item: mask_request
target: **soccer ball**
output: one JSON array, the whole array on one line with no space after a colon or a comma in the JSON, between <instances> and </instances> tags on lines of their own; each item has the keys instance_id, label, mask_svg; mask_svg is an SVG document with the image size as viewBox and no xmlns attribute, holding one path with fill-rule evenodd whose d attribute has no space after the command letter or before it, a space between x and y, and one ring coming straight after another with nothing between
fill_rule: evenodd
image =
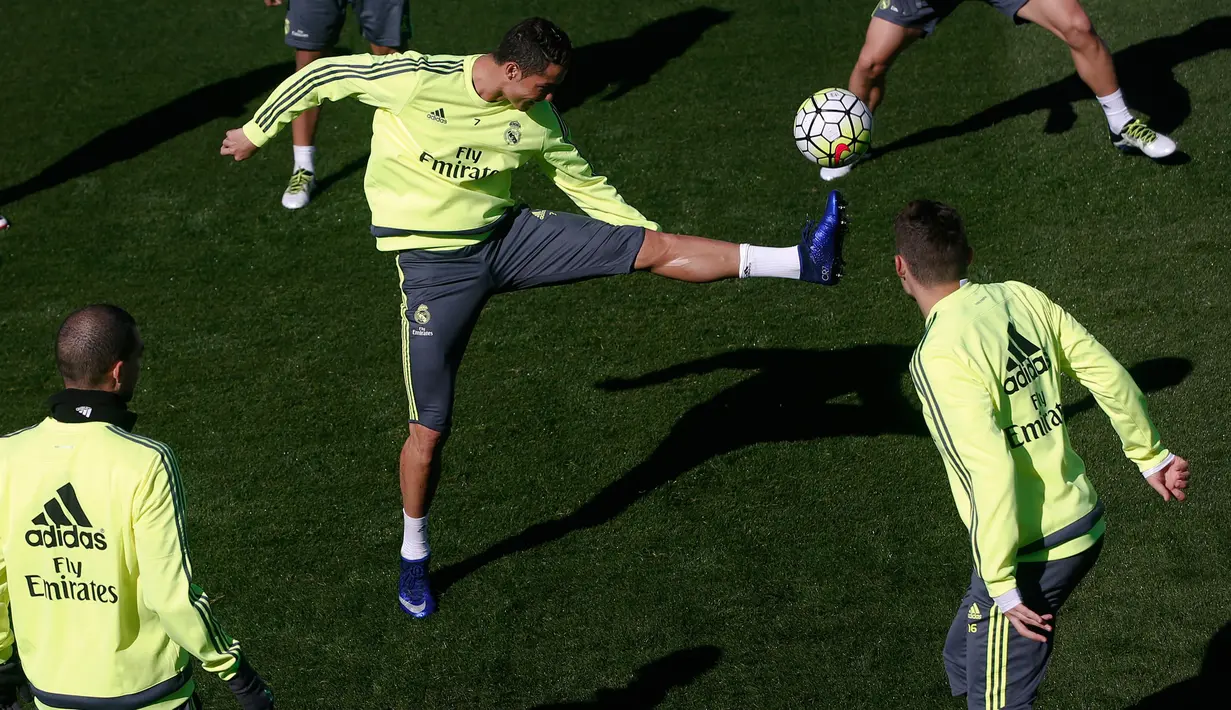
<instances>
[{"instance_id":1,"label":"soccer ball","mask_svg":"<svg viewBox=\"0 0 1231 710\"><path fill-rule=\"evenodd\" d=\"M794 137L798 150L807 158L823 167L833 168L849 165L868 152L871 144L872 116L866 105L851 92L838 88L829 88L818 92L805 100L797 111L794 126Z\"/></svg>"}]
</instances>

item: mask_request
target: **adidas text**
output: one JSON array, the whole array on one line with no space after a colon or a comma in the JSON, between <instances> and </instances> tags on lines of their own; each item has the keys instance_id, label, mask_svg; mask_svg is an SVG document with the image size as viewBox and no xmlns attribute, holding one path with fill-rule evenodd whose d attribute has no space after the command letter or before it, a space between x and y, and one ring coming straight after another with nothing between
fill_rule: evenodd
<instances>
[{"instance_id":1,"label":"adidas text","mask_svg":"<svg viewBox=\"0 0 1231 710\"><path fill-rule=\"evenodd\" d=\"M25 539L28 545L35 547L73 549L77 548L102 551L108 549L104 531L94 532L80 530L76 525L70 528L52 527L41 529L36 528L28 530L25 535Z\"/></svg>"},{"instance_id":2,"label":"adidas text","mask_svg":"<svg viewBox=\"0 0 1231 710\"><path fill-rule=\"evenodd\" d=\"M427 117L432 120L442 124L447 124L443 108L440 108L427 114Z\"/></svg>"}]
</instances>

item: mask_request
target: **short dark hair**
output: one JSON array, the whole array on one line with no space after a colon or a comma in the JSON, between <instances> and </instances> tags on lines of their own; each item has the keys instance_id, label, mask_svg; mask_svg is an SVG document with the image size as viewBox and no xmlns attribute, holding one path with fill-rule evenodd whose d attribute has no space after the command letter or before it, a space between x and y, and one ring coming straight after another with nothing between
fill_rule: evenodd
<instances>
[{"instance_id":1,"label":"short dark hair","mask_svg":"<svg viewBox=\"0 0 1231 710\"><path fill-rule=\"evenodd\" d=\"M493 54L496 61L501 64L512 61L517 64L525 75L530 76L544 73L552 63L567 69L572 57L572 45L566 33L552 22L543 18L536 17L521 21L506 33Z\"/></svg>"},{"instance_id":2,"label":"short dark hair","mask_svg":"<svg viewBox=\"0 0 1231 710\"><path fill-rule=\"evenodd\" d=\"M970 258L970 251L961 217L953 207L931 200L915 200L906 205L898 214L894 221L897 253L904 258L915 278L924 286L959 280L965 277Z\"/></svg>"},{"instance_id":3,"label":"short dark hair","mask_svg":"<svg viewBox=\"0 0 1231 710\"><path fill-rule=\"evenodd\" d=\"M56 342L56 357L58 370L66 382L92 386L101 385L116 363L129 361L139 353L140 341L135 320L125 309L109 304L93 304L73 312L64 321L58 331Z\"/></svg>"}]
</instances>

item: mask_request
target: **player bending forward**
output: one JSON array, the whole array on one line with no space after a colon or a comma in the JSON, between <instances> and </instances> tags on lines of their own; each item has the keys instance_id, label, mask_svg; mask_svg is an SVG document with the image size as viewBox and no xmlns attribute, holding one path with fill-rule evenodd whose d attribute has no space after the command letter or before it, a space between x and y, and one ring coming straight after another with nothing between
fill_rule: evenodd
<instances>
[{"instance_id":1,"label":"player bending forward","mask_svg":"<svg viewBox=\"0 0 1231 710\"><path fill-rule=\"evenodd\" d=\"M1053 642L1054 615L1099 557L1105 525L1103 504L1085 473L1084 463L1071 446L1062 405L1059 372L1072 376L1090 391L1122 439L1124 453L1165 501L1184 500L1189 477L1188 462L1164 448L1147 412L1144 396L1125 369L1074 318L1038 291L1022 283L970 284L963 279L972 256L960 218L954 209L928 200L910 203L895 219L897 275L924 315L927 325L910 367L929 430L943 458L958 511L968 528L974 563L971 581L946 638L944 659L953 695L966 695L969 709L1030 708L1043 678Z\"/></svg>"},{"instance_id":2,"label":"player bending forward","mask_svg":"<svg viewBox=\"0 0 1231 710\"><path fill-rule=\"evenodd\" d=\"M1092 26L1089 18L1078 0L983 0L1020 24L1033 23L1053 33L1068 45L1078 74L1094 93L1105 113L1113 146L1125 152L1139 152L1153 159L1163 158L1175 153L1177 146L1172 139L1153 130L1130 113L1121 92L1111 54ZM871 19L864 44L849 79L849 89L863 100L872 112L883 100L887 70L899 54L917 39L931 35L937 24L952 12L962 0L881 0ZM821 168L821 178L833 180L848 174L854 164L836 168Z\"/></svg>"},{"instance_id":3,"label":"player bending forward","mask_svg":"<svg viewBox=\"0 0 1231 710\"><path fill-rule=\"evenodd\" d=\"M245 160L297 115L327 100L354 97L377 108L365 184L378 250L395 253L402 286L401 330L406 391L409 402L409 434L399 458L404 524L399 599L402 609L416 617L427 617L436 607L428 582L427 514L445 438L450 426L455 377L469 336L483 305L491 294L643 270L682 281L705 282L737 277L771 276L836 285L841 275L841 245L845 227L839 196L831 193L823 219L805 227L798 247L769 248L664 233L625 201L579 154L550 99L569 67L572 49L566 34L548 20L533 18L512 27L493 53L467 56L425 55L413 51L387 56L353 56L315 61L279 86L247 125L228 132L220 152ZM510 196L512 170L533 162L590 217L517 207Z\"/></svg>"}]
</instances>

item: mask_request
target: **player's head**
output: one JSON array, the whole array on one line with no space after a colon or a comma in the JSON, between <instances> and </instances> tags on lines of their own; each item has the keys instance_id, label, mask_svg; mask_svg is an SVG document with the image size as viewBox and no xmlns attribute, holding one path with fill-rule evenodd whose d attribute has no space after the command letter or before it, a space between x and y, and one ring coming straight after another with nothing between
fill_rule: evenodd
<instances>
[{"instance_id":1,"label":"player's head","mask_svg":"<svg viewBox=\"0 0 1231 710\"><path fill-rule=\"evenodd\" d=\"M894 219L896 246L895 267L906 291L913 296L916 289L957 282L965 278L973 253L968 244L962 219L953 207L930 200L916 200L905 206Z\"/></svg>"},{"instance_id":2,"label":"player's head","mask_svg":"<svg viewBox=\"0 0 1231 710\"><path fill-rule=\"evenodd\" d=\"M132 316L122 308L106 304L98 304L84 307L70 314L60 326L56 341L57 366L67 388L101 390L117 393L126 401L131 398L139 376L144 346L136 323Z\"/></svg>"},{"instance_id":3,"label":"player's head","mask_svg":"<svg viewBox=\"0 0 1231 710\"><path fill-rule=\"evenodd\" d=\"M492 56L500 68L503 81L501 88L503 96L519 110L525 111L539 101L550 101L553 93L563 79L572 58L572 45L564 31L548 20L536 17L522 21L507 32Z\"/></svg>"}]
</instances>

